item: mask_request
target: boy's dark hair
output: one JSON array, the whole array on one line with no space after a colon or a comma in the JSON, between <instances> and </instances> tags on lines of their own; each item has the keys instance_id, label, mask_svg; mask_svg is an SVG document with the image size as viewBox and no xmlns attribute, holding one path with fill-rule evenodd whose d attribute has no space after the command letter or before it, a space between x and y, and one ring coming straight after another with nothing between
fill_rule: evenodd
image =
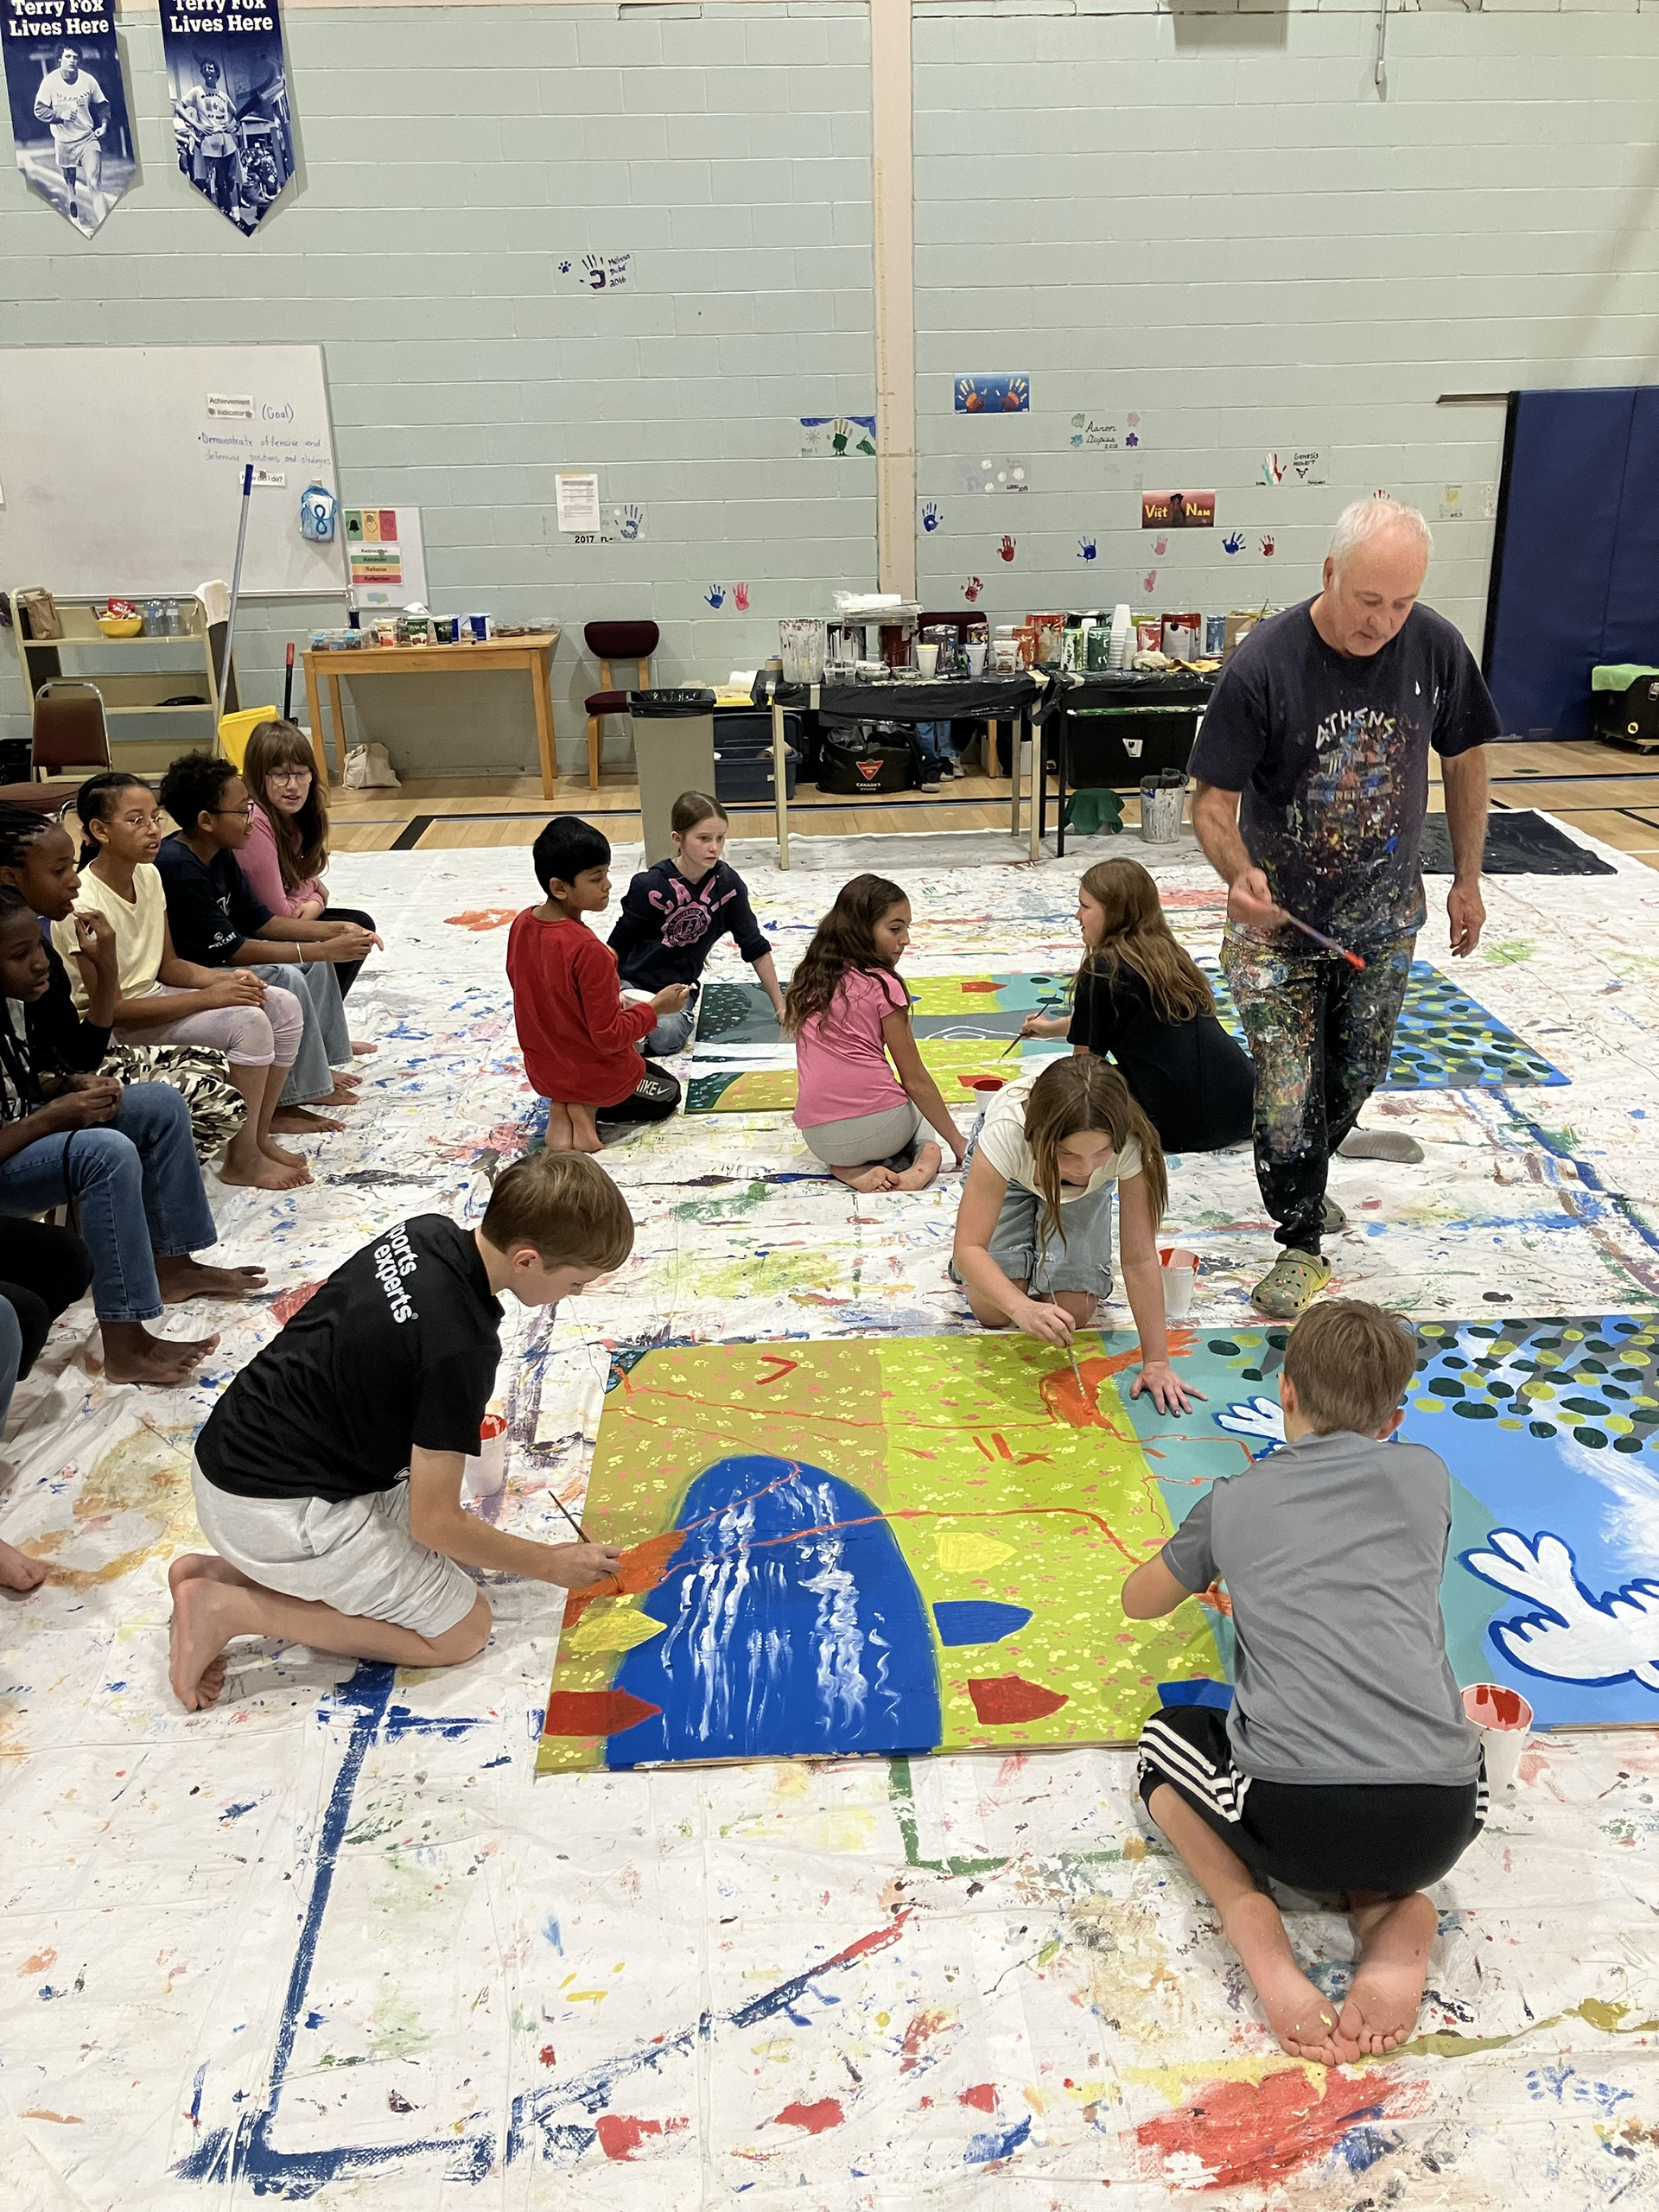
<instances>
[{"instance_id":1,"label":"boy's dark hair","mask_svg":"<svg viewBox=\"0 0 1659 2212\"><path fill-rule=\"evenodd\" d=\"M1416 1337L1411 1323L1369 1302L1338 1298L1314 1306L1298 1320L1287 1340L1283 1370L1294 1387L1300 1408L1319 1434L1348 1431L1374 1437L1388 1424L1398 1408L1416 1366Z\"/></svg>"},{"instance_id":2,"label":"boy's dark hair","mask_svg":"<svg viewBox=\"0 0 1659 2212\"><path fill-rule=\"evenodd\" d=\"M232 761L198 751L175 759L164 773L159 792L161 805L186 835L195 832L200 813L217 810L225 787L240 773Z\"/></svg>"},{"instance_id":3,"label":"boy's dark hair","mask_svg":"<svg viewBox=\"0 0 1659 2212\"><path fill-rule=\"evenodd\" d=\"M728 823L729 817L724 805L712 796L697 791L687 791L677 797L671 811L670 827L672 832L683 835L704 821L715 817Z\"/></svg>"},{"instance_id":4,"label":"boy's dark hair","mask_svg":"<svg viewBox=\"0 0 1659 2212\"><path fill-rule=\"evenodd\" d=\"M611 845L602 832L578 816L563 814L549 821L537 838L532 849L532 867L543 893L550 895L550 883L555 880L571 885L578 874L611 861Z\"/></svg>"},{"instance_id":5,"label":"boy's dark hair","mask_svg":"<svg viewBox=\"0 0 1659 2212\"><path fill-rule=\"evenodd\" d=\"M518 1160L499 1176L481 1224L481 1235L500 1252L526 1244L533 1246L545 1267L577 1266L607 1272L620 1265L632 1249L635 1226L619 1188L589 1156L574 1152L543 1151Z\"/></svg>"}]
</instances>

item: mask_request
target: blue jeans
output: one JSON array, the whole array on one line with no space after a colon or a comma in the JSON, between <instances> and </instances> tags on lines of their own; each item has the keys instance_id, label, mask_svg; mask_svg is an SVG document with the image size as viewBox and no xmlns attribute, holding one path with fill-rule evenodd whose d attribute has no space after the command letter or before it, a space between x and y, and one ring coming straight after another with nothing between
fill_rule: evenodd
<instances>
[{"instance_id":1,"label":"blue jeans","mask_svg":"<svg viewBox=\"0 0 1659 2212\"><path fill-rule=\"evenodd\" d=\"M11 1398L19 1375L22 1349L22 1330L14 1309L8 1300L0 1298L0 1434L3 1434Z\"/></svg>"},{"instance_id":2,"label":"blue jeans","mask_svg":"<svg viewBox=\"0 0 1659 2212\"><path fill-rule=\"evenodd\" d=\"M957 756L950 741L951 724L948 721L918 723L913 726L924 767L942 768L950 765Z\"/></svg>"},{"instance_id":3,"label":"blue jeans","mask_svg":"<svg viewBox=\"0 0 1659 2212\"><path fill-rule=\"evenodd\" d=\"M153 1256L177 1256L211 1245L218 1238L193 1143L188 1106L181 1093L162 1084L129 1086L111 1122L95 1127L41 1137L0 1163L0 1214L32 1217L66 1202L66 1151L69 1185L79 1204L79 1233L92 1257L94 1306L100 1322L143 1322L158 1318L163 1311Z\"/></svg>"},{"instance_id":4,"label":"blue jeans","mask_svg":"<svg viewBox=\"0 0 1659 2212\"><path fill-rule=\"evenodd\" d=\"M305 1017L300 1052L280 1095L278 1103L285 1107L326 1096L335 1088L332 1067L349 1065L353 1054L339 980L333 963L319 962L304 963L276 963L258 965L252 971L267 982L289 989L298 999Z\"/></svg>"},{"instance_id":5,"label":"blue jeans","mask_svg":"<svg viewBox=\"0 0 1659 2212\"><path fill-rule=\"evenodd\" d=\"M659 1014L654 1029L644 1039L641 1050L648 1057L670 1057L683 1050L693 1034L696 1020L696 999L678 1012Z\"/></svg>"}]
</instances>

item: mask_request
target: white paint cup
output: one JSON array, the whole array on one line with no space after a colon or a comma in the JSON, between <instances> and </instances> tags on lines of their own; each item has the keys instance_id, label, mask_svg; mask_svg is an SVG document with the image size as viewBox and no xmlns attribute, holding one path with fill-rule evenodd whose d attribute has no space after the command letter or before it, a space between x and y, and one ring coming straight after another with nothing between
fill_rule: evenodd
<instances>
[{"instance_id":1,"label":"white paint cup","mask_svg":"<svg viewBox=\"0 0 1659 2212\"><path fill-rule=\"evenodd\" d=\"M474 1499L494 1497L503 1491L505 1480L507 1420L503 1414L486 1414L481 1425L479 1452L465 1459L463 1469L463 1494Z\"/></svg>"},{"instance_id":2,"label":"white paint cup","mask_svg":"<svg viewBox=\"0 0 1659 2212\"><path fill-rule=\"evenodd\" d=\"M936 643L918 643L915 648L918 671L922 677L931 678L937 672L939 647Z\"/></svg>"},{"instance_id":3,"label":"white paint cup","mask_svg":"<svg viewBox=\"0 0 1659 2212\"><path fill-rule=\"evenodd\" d=\"M1480 1733L1489 1789L1494 1791L1514 1785L1534 1719L1534 1710L1524 1697L1507 1686L1483 1683L1467 1687L1461 1694L1465 1716Z\"/></svg>"},{"instance_id":4,"label":"white paint cup","mask_svg":"<svg viewBox=\"0 0 1659 2212\"><path fill-rule=\"evenodd\" d=\"M969 676L975 677L983 676L988 648L986 641L969 642L964 648Z\"/></svg>"},{"instance_id":5,"label":"white paint cup","mask_svg":"<svg viewBox=\"0 0 1659 2212\"><path fill-rule=\"evenodd\" d=\"M1160 1251L1166 1319L1184 1319L1190 1311L1196 1280L1198 1255L1181 1248L1163 1248Z\"/></svg>"}]
</instances>

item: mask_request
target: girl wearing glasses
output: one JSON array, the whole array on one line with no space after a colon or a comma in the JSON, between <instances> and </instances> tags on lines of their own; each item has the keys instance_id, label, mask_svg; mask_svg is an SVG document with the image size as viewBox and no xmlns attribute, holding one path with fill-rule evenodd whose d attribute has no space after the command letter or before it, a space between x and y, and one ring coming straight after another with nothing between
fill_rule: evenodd
<instances>
[{"instance_id":1,"label":"girl wearing glasses","mask_svg":"<svg viewBox=\"0 0 1659 2212\"><path fill-rule=\"evenodd\" d=\"M327 790L315 776L312 747L305 734L292 721L273 718L254 727L243 760L243 777L254 808L248 842L237 858L253 894L275 914L375 930L372 915L330 905L324 876L328 856ZM348 995L362 963L352 961L334 963L341 998ZM372 1052L372 1046L353 1044L357 1052Z\"/></svg>"}]
</instances>

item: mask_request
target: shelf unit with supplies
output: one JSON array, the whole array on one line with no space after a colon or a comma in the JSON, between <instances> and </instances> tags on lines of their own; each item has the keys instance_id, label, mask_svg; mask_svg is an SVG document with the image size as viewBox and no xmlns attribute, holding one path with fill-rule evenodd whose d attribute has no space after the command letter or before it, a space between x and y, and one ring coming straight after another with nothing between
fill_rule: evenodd
<instances>
[{"instance_id":1,"label":"shelf unit with supplies","mask_svg":"<svg viewBox=\"0 0 1659 2212\"><path fill-rule=\"evenodd\" d=\"M133 637L111 638L99 630L98 616L106 607L105 600L56 600L54 606L62 636L46 639L30 636L26 594L9 593L13 636L33 716L40 688L54 678L78 680L95 686L102 698L112 758L137 772L160 769L188 748L216 751L219 715L238 707L234 661L228 673L223 705L218 696L218 670L225 643L225 624L209 622L202 601L194 596L178 599L179 634L159 634L148 628Z\"/></svg>"}]
</instances>

